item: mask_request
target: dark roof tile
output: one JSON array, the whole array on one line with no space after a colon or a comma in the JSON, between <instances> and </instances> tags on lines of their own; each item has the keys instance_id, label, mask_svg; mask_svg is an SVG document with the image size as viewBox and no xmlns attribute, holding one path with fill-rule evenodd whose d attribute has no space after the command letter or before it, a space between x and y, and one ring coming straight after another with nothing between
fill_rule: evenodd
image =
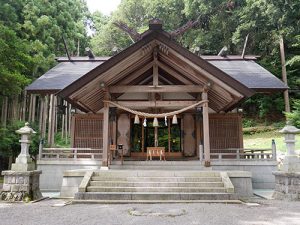
<instances>
[{"instance_id":1,"label":"dark roof tile","mask_svg":"<svg viewBox=\"0 0 300 225\"><path fill-rule=\"evenodd\" d=\"M279 79L267 70L255 62L251 60L221 60L217 61L213 60L212 61L208 60L210 63L226 73L249 88L256 90L275 89L284 90L288 87Z\"/></svg>"},{"instance_id":2,"label":"dark roof tile","mask_svg":"<svg viewBox=\"0 0 300 225\"><path fill-rule=\"evenodd\" d=\"M76 80L77 80L84 75L95 68L104 62L98 61L92 62L62 62L57 65L48 71L28 86L26 88L27 91L32 92L45 91L43 92L52 91L58 91L63 89Z\"/></svg>"}]
</instances>

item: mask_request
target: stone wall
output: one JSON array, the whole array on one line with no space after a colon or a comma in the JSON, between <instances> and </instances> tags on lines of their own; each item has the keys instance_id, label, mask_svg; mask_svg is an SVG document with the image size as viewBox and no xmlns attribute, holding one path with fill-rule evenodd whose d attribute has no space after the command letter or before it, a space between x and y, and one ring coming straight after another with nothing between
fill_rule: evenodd
<instances>
[{"instance_id":1,"label":"stone wall","mask_svg":"<svg viewBox=\"0 0 300 225\"><path fill-rule=\"evenodd\" d=\"M272 173L275 175L275 190L273 196L274 198L278 199L295 200L299 200L300 198L300 172L295 173L283 172L280 171Z\"/></svg>"},{"instance_id":2,"label":"stone wall","mask_svg":"<svg viewBox=\"0 0 300 225\"><path fill-rule=\"evenodd\" d=\"M275 185L275 179L273 174L271 173L278 170L277 162L275 161L268 160L264 161L260 160L246 160L229 160L217 161L213 160L211 164L213 170L223 171L221 170L228 171L247 171L251 172L252 176L252 184L254 189L274 189Z\"/></svg>"},{"instance_id":3,"label":"stone wall","mask_svg":"<svg viewBox=\"0 0 300 225\"><path fill-rule=\"evenodd\" d=\"M37 164L37 168L38 170L42 170L43 172L40 177L40 189L45 192L60 191L62 186L63 176L64 171L70 170L85 169L99 169L101 161L95 160L83 160L77 159L79 160L74 160L70 161L66 160L38 160Z\"/></svg>"},{"instance_id":4,"label":"stone wall","mask_svg":"<svg viewBox=\"0 0 300 225\"><path fill-rule=\"evenodd\" d=\"M1 200L10 201L22 201L26 196L30 198L32 200L40 199L42 196L39 187L39 177L41 173L41 171L30 171L24 172L8 171L4 171L3 170L2 175L4 175L3 191L1 193L1 197L0 195Z\"/></svg>"}]
</instances>

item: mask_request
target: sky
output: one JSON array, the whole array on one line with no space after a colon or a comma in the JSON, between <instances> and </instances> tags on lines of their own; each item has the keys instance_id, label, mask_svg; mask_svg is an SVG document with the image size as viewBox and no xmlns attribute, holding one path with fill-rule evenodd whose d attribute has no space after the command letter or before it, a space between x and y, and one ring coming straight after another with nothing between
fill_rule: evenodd
<instances>
[{"instance_id":1,"label":"sky","mask_svg":"<svg viewBox=\"0 0 300 225\"><path fill-rule=\"evenodd\" d=\"M97 10L101 12L106 15L108 15L117 8L118 5L120 4L121 0L86 0L89 10L89 11L93 13L94 12Z\"/></svg>"}]
</instances>

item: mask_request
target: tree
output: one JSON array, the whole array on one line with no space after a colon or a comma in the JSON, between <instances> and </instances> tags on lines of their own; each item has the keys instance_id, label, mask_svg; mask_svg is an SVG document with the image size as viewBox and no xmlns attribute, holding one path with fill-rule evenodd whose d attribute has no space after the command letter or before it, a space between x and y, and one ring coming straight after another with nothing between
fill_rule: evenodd
<instances>
[{"instance_id":1,"label":"tree","mask_svg":"<svg viewBox=\"0 0 300 225\"><path fill-rule=\"evenodd\" d=\"M287 113L286 115L287 117L293 124L294 125L299 128L300 128L300 100L298 99L299 100L295 100L294 103L293 109L291 113Z\"/></svg>"},{"instance_id":2,"label":"tree","mask_svg":"<svg viewBox=\"0 0 300 225\"><path fill-rule=\"evenodd\" d=\"M33 62L32 58L29 54L29 47L28 43L24 41L17 37L15 32L0 23L0 72L1 76L0 87L0 96L7 96L16 95L20 94L23 89L30 81L26 76L26 74L30 74L30 70Z\"/></svg>"}]
</instances>

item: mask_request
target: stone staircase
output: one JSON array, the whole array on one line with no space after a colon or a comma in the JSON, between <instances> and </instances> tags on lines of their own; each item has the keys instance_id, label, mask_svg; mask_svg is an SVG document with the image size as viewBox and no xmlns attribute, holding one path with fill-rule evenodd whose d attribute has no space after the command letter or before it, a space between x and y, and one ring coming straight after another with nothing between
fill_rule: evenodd
<instances>
[{"instance_id":1,"label":"stone staircase","mask_svg":"<svg viewBox=\"0 0 300 225\"><path fill-rule=\"evenodd\" d=\"M115 170L158 170L162 171L169 170L181 170L179 171L188 170L195 170L199 171L204 170L211 170L211 167L204 167L199 160L189 161L164 161L155 160L151 161L124 161L122 165L120 161L112 161L112 164L110 165L110 169Z\"/></svg>"},{"instance_id":2,"label":"stone staircase","mask_svg":"<svg viewBox=\"0 0 300 225\"><path fill-rule=\"evenodd\" d=\"M79 192L75 194L74 202L122 203L140 203L163 202L210 202L235 200L234 189L232 184L226 172L208 171L172 171L144 170L136 171L110 170L108 171L91 171L87 172L80 185Z\"/></svg>"}]
</instances>

